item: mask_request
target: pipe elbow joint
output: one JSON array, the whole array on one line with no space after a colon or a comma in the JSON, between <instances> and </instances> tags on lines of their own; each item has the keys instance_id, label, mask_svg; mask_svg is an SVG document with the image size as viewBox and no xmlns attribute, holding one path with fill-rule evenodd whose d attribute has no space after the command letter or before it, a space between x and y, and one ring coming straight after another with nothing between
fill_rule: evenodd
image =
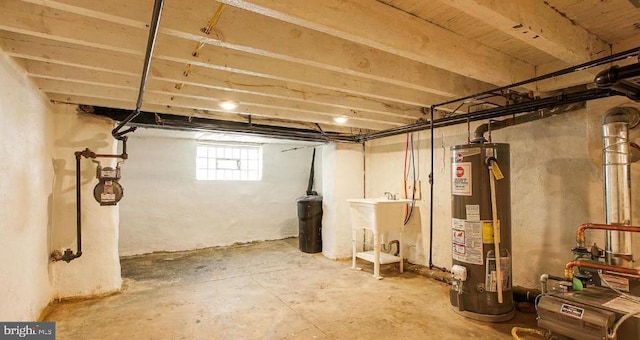
<instances>
[{"instance_id":1,"label":"pipe elbow joint","mask_svg":"<svg viewBox=\"0 0 640 340\"><path fill-rule=\"evenodd\" d=\"M545 274L547 273L541 275L539 281L542 283L547 282L549 278L549 274Z\"/></svg>"},{"instance_id":2,"label":"pipe elbow joint","mask_svg":"<svg viewBox=\"0 0 640 340\"><path fill-rule=\"evenodd\" d=\"M574 261L570 261L572 262L567 263L565 267L565 278L569 280L572 280L574 275L573 274L573 268L576 264L576 262Z\"/></svg>"},{"instance_id":3,"label":"pipe elbow joint","mask_svg":"<svg viewBox=\"0 0 640 340\"><path fill-rule=\"evenodd\" d=\"M66 249L64 252L64 253L60 259L58 259L68 263L75 259L79 258L82 254L81 250L80 252L79 250L75 255L71 249Z\"/></svg>"},{"instance_id":4,"label":"pipe elbow joint","mask_svg":"<svg viewBox=\"0 0 640 340\"><path fill-rule=\"evenodd\" d=\"M637 120L638 116L640 115L640 111L633 107L627 107L624 106L620 107L615 107L609 110L603 115L602 120L602 125L613 123L623 123L630 124L632 120Z\"/></svg>"},{"instance_id":5,"label":"pipe elbow joint","mask_svg":"<svg viewBox=\"0 0 640 340\"><path fill-rule=\"evenodd\" d=\"M488 141L487 140L484 136L484 134L488 132L489 128L489 124L485 123L478 126L474 131L474 136L472 140L471 141L472 144L478 144L485 143Z\"/></svg>"},{"instance_id":6,"label":"pipe elbow joint","mask_svg":"<svg viewBox=\"0 0 640 340\"><path fill-rule=\"evenodd\" d=\"M541 285L541 292L542 294L546 294L547 290L547 282L549 278L549 274L545 274L547 273L541 275L539 280Z\"/></svg>"},{"instance_id":7,"label":"pipe elbow joint","mask_svg":"<svg viewBox=\"0 0 640 340\"><path fill-rule=\"evenodd\" d=\"M602 71L598 73L594 79L594 82L598 88L607 88L614 84L619 80L618 71L618 66L614 66L610 68Z\"/></svg>"}]
</instances>

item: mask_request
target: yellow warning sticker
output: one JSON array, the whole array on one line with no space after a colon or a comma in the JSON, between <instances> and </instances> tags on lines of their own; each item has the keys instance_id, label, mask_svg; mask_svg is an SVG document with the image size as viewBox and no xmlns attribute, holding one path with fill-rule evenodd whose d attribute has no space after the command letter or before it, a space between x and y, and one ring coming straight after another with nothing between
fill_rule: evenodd
<instances>
[{"instance_id":1,"label":"yellow warning sticker","mask_svg":"<svg viewBox=\"0 0 640 340\"><path fill-rule=\"evenodd\" d=\"M504 176L496 162L493 162L491 165L491 169L496 180L500 180L504 178Z\"/></svg>"},{"instance_id":2,"label":"yellow warning sticker","mask_svg":"<svg viewBox=\"0 0 640 340\"><path fill-rule=\"evenodd\" d=\"M494 238L493 225L492 221L482 221L482 235L483 243L494 243ZM501 230L499 229L500 223L500 221L496 221L498 222L498 230Z\"/></svg>"}]
</instances>

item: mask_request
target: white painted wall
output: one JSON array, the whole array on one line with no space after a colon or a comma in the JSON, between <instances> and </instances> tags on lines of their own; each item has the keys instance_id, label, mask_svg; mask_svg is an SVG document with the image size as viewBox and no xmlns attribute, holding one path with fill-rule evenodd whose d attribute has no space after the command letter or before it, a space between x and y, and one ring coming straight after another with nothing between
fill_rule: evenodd
<instances>
[{"instance_id":1,"label":"white painted wall","mask_svg":"<svg viewBox=\"0 0 640 340\"><path fill-rule=\"evenodd\" d=\"M121 286L120 264L118 253L118 240L119 206L100 206L93 197L93 188L99 182L96 178L96 164L85 158L81 159L82 205L82 256L69 263L57 262L51 264L55 287L54 298L59 298L100 295L120 290ZM53 162L55 169L55 177L53 185L53 228L51 245L52 249L63 250L69 248L76 252L76 229L75 152L88 148L97 153L104 154L117 154L117 145L110 132L114 125L112 120L76 113L76 106L59 104L55 106L55 150ZM113 160L99 159L103 166L114 165Z\"/></svg>"},{"instance_id":2,"label":"white painted wall","mask_svg":"<svg viewBox=\"0 0 640 340\"><path fill-rule=\"evenodd\" d=\"M127 255L147 253L157 251L173 251L234 244L240 242L280 239L298 235L298 224L296 198L305 196L313 148L306 148L285 152L281 151L308 144L293 142L286 144L263 144L263 178L260 182L224 181L195 181L195 165L197 140L191 135L175 134L163 136L156 133L151 135L142 129L132 134L129 143L129 160L123 165L121 181L125 195L120 204L120 255ZM316 152L316 165L321 163L320 152Z\"/></svg>"},{"instance_id":3,"label":"white painted wall","mask_svg":"<svg viewBox=\"0 0 640 340\"><path fill-rule=\"evenodd\" d=\"M52 147L54 129L51 108L37 89L8 57L0 50L0 131L3 141L0 145L0 233L0 246L4 258L0 267L0 290L2 294L0 301L0 321L27 321L37 319L42 309L49 303L52 293L52 278L48 266L48 246L51 227L51 188L53 180Z\"/></svg>"},{"instance_id":4,"label":"white painted wall","mask_svg":"<svg viewBox=\"0 0 640 340\"><path fill-rule=\"evenodd\" d=\"M0 289L3 293L0 303L0 321L22 321L37 320L41 312L53 298L60 298L101 294L118 290L121 284L119 261L117 252L118 208L99 208L91 196L94 181L95 167L89 160L83 160L84 225L83 232L84 256L68 264L63 262L51 263L49 256L53 249L75 248L75 166L73 152L88 147L99 152L112 153L115 146L109 132L112 127L112 121L77 115L73 105L52 105L27 77L21 68L0 51L0 120L0 134L3 138L0 148L0 222L0 248L6 256L0 268Z\"/></svg>"},{"instance_id":5,"label":"white painted wall","mask_svg":"<svg viewBox=\"0 0 640 340\"><path fill-rule=\"evenodd\" d=\"M322 183L323 205L323 228L322 232L323 242L323 256L333 259L350 257L352 249L351 240L351 230L350 209L346 199L363 198L364 188L364 161L362 145L358 144L330 144L323 146L322 159Z\"/></svg>"},{"instance_id":6,"label":"white painted wall","mask_svg":"<svg viewBox=\"0 0 640 340\"><path fill-rule=\"evenodd\" d=\"M493 132L493 141L511 144L512 224L514 267L514 284L537 288L539 275L543 273L562 275L565 263L573 257L570 250L574 245L576 226L588 222L604 223L600 119L605 110L628 101L622 98L610 98L589 103L587 109ZM435 265L451 267L450 204L450 146L467 143L466 126L442 128L435 131L434 239L433 260ZM406 136L402 135L368 142L366 146L366 196L380 196L384 191L402 192L402 174ZM414 134L417 141L422 197L407 229L405 253L410 262L427 265L429 246L429 189L430 145L428 130ZM632 164L633 183L640 181L640 168L638 164ZM588 236L604 248L602 233L594 232ZM640 193L633 192L633 207L640 207ZM640 209L635 209L633 220L640 224ZM636 256L640 256L640 242L635 242ZM640 131L632 131L632 139L637 141Z\"/></svg>"}]
</instances>

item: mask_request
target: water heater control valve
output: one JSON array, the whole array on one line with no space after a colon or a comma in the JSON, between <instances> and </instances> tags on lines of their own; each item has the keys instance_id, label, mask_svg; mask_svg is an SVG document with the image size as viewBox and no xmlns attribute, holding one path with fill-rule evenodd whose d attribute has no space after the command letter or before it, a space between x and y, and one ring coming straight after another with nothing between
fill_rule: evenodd
<instances>
[{"instance_id":1,"label":"water heater control valve","mask_svg":"<svg viewBox=\"0 0 640 340\"><path fill-rule=\"evenodd\" d=\"M467 271L466 267L458 265L454 265L451 270L452 276L454 280L461 281L466 281L467 277Z\"/></svg>"}]
</instances>

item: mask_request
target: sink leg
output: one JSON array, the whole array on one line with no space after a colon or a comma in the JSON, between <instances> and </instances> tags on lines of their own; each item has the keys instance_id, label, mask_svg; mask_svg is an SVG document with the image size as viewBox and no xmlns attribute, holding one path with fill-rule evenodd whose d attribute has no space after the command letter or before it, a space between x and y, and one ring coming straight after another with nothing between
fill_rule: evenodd
<instances>
[{"instance_id":1,"label":"sink leg","mask_svg":"<svg viewBox=\"0 0 640 340\"><path fill-rule=\"evenodd\" d=\"M374 255L374 275L373 273L374 278L379 279L383 279L380 275L380 249L379 234L376 232L373 233Z\"/></svg>"},{"instance_id":2,"label":"sink leg","mask_svg":"<svg viewBox=\"0 0 640 340\"><path fill-rule=\"evenodd\" d=\"M356 264L356 254L357 250L356 243L356 238L357 234L355 229L352 229L352 269L357 269Z\"/></svg>"},{"instance_id":3,"label":"sink leg","mask_svg":"<svg viewBox=\"0 0 640 340\"><path fill-rule=\"evenodd\" d=\"M399 272L402 273L403 273L403 258L404 260L403 251L403 236L401 231L399 243L398 244L400 261L399 264Z\"/></svg>"}]
</instances>

